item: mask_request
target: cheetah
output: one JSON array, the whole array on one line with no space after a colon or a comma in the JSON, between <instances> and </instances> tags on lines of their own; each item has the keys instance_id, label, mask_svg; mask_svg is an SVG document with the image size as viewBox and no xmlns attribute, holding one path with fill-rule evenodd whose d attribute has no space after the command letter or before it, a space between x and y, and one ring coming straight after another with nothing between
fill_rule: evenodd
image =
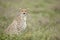
<instances>
[{"instance_id":1,"label":"cheetah","mask_svg":"<svg viewBox=\"0 0 60 40\"><path fill-rule=\"evenodd\" d=\"M10 25L6 28L4 32L8 34L18 34L22 32L22 31L26 29L26 23L27 13L27 9L20 9L19 13L20 11L19 15L16 16L16 17Z\"/></svg>"}]
</instances>

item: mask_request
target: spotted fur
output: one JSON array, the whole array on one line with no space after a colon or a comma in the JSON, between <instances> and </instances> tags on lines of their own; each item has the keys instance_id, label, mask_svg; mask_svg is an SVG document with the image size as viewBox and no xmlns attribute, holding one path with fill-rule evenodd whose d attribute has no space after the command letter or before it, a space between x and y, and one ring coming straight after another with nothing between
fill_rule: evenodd
<instances>
[{"instance_id":1,"label":"spotted fur","mask_svg":"<svg viewBox=\"0 0 60 40\"><path fill-rule=\"evenodd\" d=\"M26 26L26 23L27 11L26 9L21 9L19 15L15 18L11 24L12 25L9 25L5 31L7 34L17 34L21 33L21 31L25 30Z\"/></svg>"}]
</instances>

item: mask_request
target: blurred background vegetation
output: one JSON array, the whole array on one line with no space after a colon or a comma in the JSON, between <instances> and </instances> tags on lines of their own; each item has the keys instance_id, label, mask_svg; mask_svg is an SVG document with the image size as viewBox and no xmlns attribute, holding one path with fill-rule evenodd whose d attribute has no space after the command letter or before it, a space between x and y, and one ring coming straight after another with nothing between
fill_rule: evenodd
<instances>
[{"instance_id":1,"label":"blurred background vegetation","mask_svg":"<svg viewBox=\"0 0 60 40\"><path fill-rule=\"evenodd\" d=\"M0 40L60 40L60 0L0 0ZM30 8L28 9L29 15L27 19L27 27L25 31L20 35L19 36L15 35L16 36L11 36L4 34L3 35L3 31L9 26L7 25L10 25L15 17L19 12L19 8Z\"/></svg>"}]
</instances>

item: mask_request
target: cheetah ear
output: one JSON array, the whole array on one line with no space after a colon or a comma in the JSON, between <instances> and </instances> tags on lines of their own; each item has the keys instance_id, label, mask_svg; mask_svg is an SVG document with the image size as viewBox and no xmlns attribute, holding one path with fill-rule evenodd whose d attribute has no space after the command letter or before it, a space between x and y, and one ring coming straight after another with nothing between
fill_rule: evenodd
<instances>
[{"instance_id":1,"label":"cheetah ear","mask_svg":"<svg viewBox=\"0 0 60 40\"><path fill-rule=\"evenodd\" d=\"M19 8L19 12L21 9L23 8Z\"/></svg>"},{"instance_id":2,"label":"cheetah ear","mask_svg":"<svg viewBox=\"0 0 60 40\"><path fill-rule=\"evenodd\" d=\"M18 8L21 10L23 8Z\"/></svg>"},{"instance_id":3,"label":"cheetah ear","mask_svg":"<svg viewBox=\"0 0 60 40\"><path fill-rule=\"evenodd\" d=\"M31 10L28 8L27 8L26 7L27 11Z\"/></svg>"},{"instance_id":4,"label":"cheetah ear","mask_svg":"<svg viewBox=\"0 0 60 40\"><path fill-rule=\"evenodd\" d=\"M19 8L19 12L20 12L22 8Z\"/></svg>"},{"instance_id":5,"label":"cheetah ear","mask_svg":"<svg viewBox=\"0 0 60 40\"><path fill-rule=\"evenodd\" d=\"M30 8L26 8L28 11L29 12L32 10Z\"/></svg>"},{"instance_id":6,"label":"cheetah ear","mask_svg":"<svg viewBox=\"0 0 60 40\"><path fill-rule=\"evenodd\" d=\"M16 11L21 12L19 11L23 8L17 8Z\"/></svg>"},{"instance_id":7,"label":"cheetah ear","mask_svg":"<svg viewBox=\"0 0 60 40\"><path fill-rule=\"evenodd\" d=\"M29 9L28 7L27 9Z\"/></svg>"}]
</instances>

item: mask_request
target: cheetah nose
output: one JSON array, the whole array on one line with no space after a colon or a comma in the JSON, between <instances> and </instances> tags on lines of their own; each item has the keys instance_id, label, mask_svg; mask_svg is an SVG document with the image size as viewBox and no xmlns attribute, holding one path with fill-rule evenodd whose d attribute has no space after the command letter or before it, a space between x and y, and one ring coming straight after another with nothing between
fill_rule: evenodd
<instances>
[{"instance_id":1,"label":"cheetah nose","mask_svg":"<svg viewBox=\"0 0 60 40\"><path fill-rule=\"evenodd\" d=\"M25 14L24 12L23 14Z\"/></svg>"}]
</instances>

